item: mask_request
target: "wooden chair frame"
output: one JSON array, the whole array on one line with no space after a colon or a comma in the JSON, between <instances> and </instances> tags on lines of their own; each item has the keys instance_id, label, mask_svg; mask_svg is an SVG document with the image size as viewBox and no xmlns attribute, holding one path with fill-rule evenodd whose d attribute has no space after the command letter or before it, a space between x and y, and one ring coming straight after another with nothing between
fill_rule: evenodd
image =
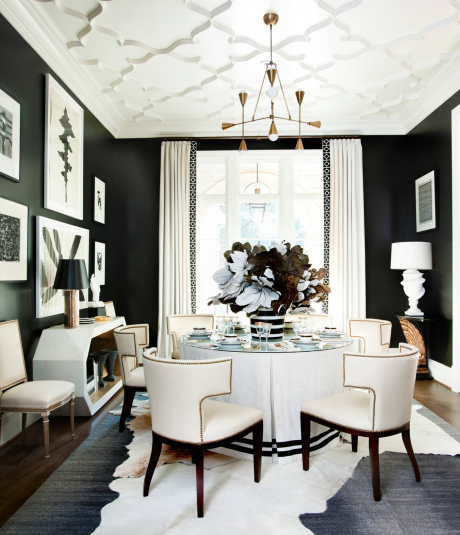
<instances>
[{"instance_id":1,"label":"wooden chair frame","mask_svg":"<svg viewBox=\"0 0 460 535\"><path fill-rule=\"evenodd\" d=\"M385 431L378 432L366 431L349 428L312 416L312 415L301 412L301 431L303 470L308 472L309 468L310 444L310 425L311 421L341 432L352 434L352 451L357 453L358 447L358 437L368 437L373 487L373 494L375 502L381 500L379 460L379 438L395 435L401 433L403 441L413 467L415 478L417 482L421 481L420 473L416 459L413 450L410 438L410 422L401 427Z\"/></svg>"},{"instance_id":2,"label":"wooden chair frame","mask_svg":"<svg viewBox=\"0 0 460 535\"><path fill-rule=\"evenodd\" d=\"M263 431L263 419L259 422L239 433L220 441L196 444L180 442L172 440L152 432L152 448L151 455L144 481L143 497L148 497L151 482L162 448L162 444L167 444L174 447L191 449L192 461L196 466L197 509L197 516L200 518L204 516L203 508L204 496L204 451L207 449L221 447L229 444L253 432L254 472L254 481L259 484L261 476L262 447Z\"/></svg>"}]
</instances>

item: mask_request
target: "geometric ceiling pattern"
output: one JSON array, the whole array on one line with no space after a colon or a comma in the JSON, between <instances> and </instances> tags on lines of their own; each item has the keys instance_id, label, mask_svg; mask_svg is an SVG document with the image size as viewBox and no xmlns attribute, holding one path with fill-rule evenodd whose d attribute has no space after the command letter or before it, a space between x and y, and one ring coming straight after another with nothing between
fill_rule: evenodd
<instances>
[{"instance_id":1,"label":"geometric ceiling pattern","mask_svg":"<svg viewBox=\"0 0 460 535\"><path fill-rule=\"evenodd\" d=\"M355 129L364 132L368 123L396 123L407 107L416 106L433 88L439 75L448 68L460 68L460 0L104 0L26 0L67 50L69 55L85 72L87 77L131 135L169 135L206 134L211 136L238 135L237 128L223 133L219 125L223 122L240 122L242 113L237 93L247 91L246 118L251 118L265 69L263 62L269 59L269 30L262 20L265 12L276 12L280 18L273 30L273 59L277 65L292 117L298 118L295 90L306 91L302 107L302 120L321 120L324 128L351 119ZM247 125L247 135L267 135L269 125L269 121ZM263 91L257 114L260 118L269 114L270 101ZM288 116L280 90L274 104L276 115ZM296 124L277 122L279 134L295 134ZM322 132L305 126L302 133L315 135Z\"/></svg>"}]
</instances>

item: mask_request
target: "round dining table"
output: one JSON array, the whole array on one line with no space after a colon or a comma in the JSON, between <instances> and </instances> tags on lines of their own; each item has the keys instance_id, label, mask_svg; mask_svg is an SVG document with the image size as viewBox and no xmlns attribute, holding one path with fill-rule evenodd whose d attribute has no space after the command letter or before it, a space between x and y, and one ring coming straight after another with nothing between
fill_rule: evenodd
<instances>
[{"instance_id":1,"label":"round dining table","mask_svg":"<svg viewBox=\"0 0 460 535\"><path fill-rule=\"evenodd\" d=\"M263 462L277 462L284 465L301 459L300 407L303 402L338 393L343 390L343 352L352 349L353 339L323 340L315 345L284 349L272 343L256 343L246 334L246 344L242 347L229 349L219 342L211 344L209 339L205 341L197 341L182 335L178 340L180 358L188 360L202 360L232 357L232 386L230 395L219 396L216 400L259 409L263 412ZM340 432L312 422L311 426L310 455L324 453L340 443ZM241 459L253 460L251 434L226 447L213 450L220 453ZM287 341L292 337L284 335Z\"/></svg>"}]
</instances>

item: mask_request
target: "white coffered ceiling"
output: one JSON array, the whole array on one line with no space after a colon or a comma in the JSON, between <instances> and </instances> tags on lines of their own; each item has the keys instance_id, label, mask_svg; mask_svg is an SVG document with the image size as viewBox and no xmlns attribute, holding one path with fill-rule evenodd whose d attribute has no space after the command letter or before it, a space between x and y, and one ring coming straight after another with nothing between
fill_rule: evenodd
<instances>
[{"instance_id":1,"label":"white coffered ceiling","mask_svg":"<svg viewBox=\"0 0 460 535\"><path fill-rule=\"evenodd\" d=\"M240 126L222 133L221 122L239 122L242 115L237 93L242 89L249 93L246 118L252 114L264 72L262 61L269 59L269 31L263 22L265 12L277 12L281 18L273 31L274 56L293 118L299 116L294 91L301 88L306 92L302 112L304 120L320 120L323 124L321 132L304 126L303 134L339 133L404 134L460 87L460 0L40 0L0 0L1 11L88 107L116 137L240 135ZM265 121L247 126L246 135L267 135L269 123ZM296 125L277 121L280 134L296 134ZM257 116L268 115L270 102L264 91ZM280 91L275 101L276 115L287 116Z\"/></svg>"}]
</instances>

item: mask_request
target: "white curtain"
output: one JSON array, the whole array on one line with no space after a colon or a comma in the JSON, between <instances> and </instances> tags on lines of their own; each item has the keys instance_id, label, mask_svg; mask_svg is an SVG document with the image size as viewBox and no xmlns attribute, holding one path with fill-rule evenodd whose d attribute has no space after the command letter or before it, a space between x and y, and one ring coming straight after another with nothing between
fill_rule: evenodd
<instances>
[{"instance_id":1,"label":"white curtain","mask_svg":"<svg viewBox=\"0 0 460 535\"><path fill-rule=\"evenodd\" d=\"M333 291L329 295L329 312L332 316L334 324L341 330L348 331L348 318L366 318L365 242L364 213L362 148L360 139L338 139L330 141L331 191L330 244L330 286Z\"/></svg>"},{"instance_id":2,"label":"white curtain","mask_svg":"<svg viewBox=\"0 0 460 535\"><path fill-rule=\"evenodd\" d=\"M189 179L190 169L190 142L181 141L179 142L163 142L161 149L160 200L159 245L159 301L158 346L159 356L170 358L172 350L172 343L166 329L166 316L174 314L191 314L190 259L190 183Z\"/></svg>"}]
</instances>

